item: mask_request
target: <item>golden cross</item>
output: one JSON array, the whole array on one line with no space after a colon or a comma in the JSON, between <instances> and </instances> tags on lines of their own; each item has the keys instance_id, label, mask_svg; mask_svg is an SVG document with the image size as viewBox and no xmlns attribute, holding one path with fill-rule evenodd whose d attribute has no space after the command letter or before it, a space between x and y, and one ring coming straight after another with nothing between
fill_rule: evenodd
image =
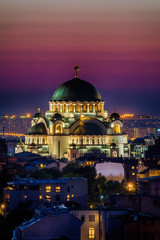
<instances>
[{"instance_id":1,"label":"golden cross","mask_svg":"<svg viewBox=\"0 0 160 240\"><path fill-rule=\"evenodd\" d=\"M78 78L78 72L80 69L77 64L76 65L73 69L76 71L75 78Z\"/></svg>"}]
</instances>

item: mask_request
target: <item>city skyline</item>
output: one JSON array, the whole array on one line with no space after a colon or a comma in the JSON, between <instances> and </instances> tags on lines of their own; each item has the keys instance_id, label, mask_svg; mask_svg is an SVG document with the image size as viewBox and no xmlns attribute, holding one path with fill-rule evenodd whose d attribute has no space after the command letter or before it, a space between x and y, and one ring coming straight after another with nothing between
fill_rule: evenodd
<instances>
[{"instance_id":1,"label":"city skyline","mask_svg":"<svg viewBox=\"0 0 160 240\"><path fill-rule=\"evenodd\" d=\"M39 106L43 112L48 108L48 102L51 98L54 91L59 85L68 80L74 78L74 73L73 68L77 63L81 69L79 73L79 77L93 84L99 91L105 101L105 108L111 114L115 107L120 114L127 112L138 114L160 114L158 102L160 101L159 91L160 89L160 35L159 31L160 25L160 4L158 0L148 1L128 1L124 0L120 1L116 0L112 2L98 1L86 1L76 2L72 0L66 1L37 1L33 3L32 1L5 1L1 0L2 6L1 10L0 53L0 71L1 79L0 98L1 114L24 114L28 112L34 114Z\"/></svg>"}]
</instances>

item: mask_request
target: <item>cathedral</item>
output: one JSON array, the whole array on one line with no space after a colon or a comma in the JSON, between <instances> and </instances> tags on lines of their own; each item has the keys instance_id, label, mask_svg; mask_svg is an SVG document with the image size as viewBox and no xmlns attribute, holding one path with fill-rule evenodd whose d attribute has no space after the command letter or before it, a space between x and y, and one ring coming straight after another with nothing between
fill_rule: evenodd
<instances>
[{"instance_id":1,"label":"cathedral","mask_svg":"<svg viewBox=\"0 0 160 240\"><path fill-rule=\"evenodd\" d=\"M128 140L127 135L123 130L123 124L118 113L115 112L108 116L108 112L104 109L104 102L99 92L93 85L88 82L78 78L78 67L76 64L75 71L75 78L65 82L56 89L49 103L49 110L46 111L44 116L39 110L33 117L30 128L25 135L25 143L22 150L39 154L43 156L51 156L58 159L63 158L68 158L69 161L73 161L77 158L94 149L98 149L108 157L128 157Z\"/></svg>"}]
</instances>

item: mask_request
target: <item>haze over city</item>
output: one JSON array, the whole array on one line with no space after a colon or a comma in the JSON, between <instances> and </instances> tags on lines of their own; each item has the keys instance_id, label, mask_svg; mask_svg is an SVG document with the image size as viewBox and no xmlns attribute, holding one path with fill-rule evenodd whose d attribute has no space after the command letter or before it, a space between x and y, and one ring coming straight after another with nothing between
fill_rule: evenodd
<instances>
[{"instance_id":1,"label":"haze over city","mask_svg":"<svg viewBox=\"0 0 160 240\"><path fill-rule=\"evenodd\" d=\"M48 102L51 98L54 91L61 83L74 78L74 73L73 68L77 63L81 69L79 73L80 78L88 81L96 86L105 101L105 109L111 113L115 107L120 113L129 112L137 114L159 114L160 112L158 103L160 100L159 92L160 88L160 32L160 3L158 0L146 1L131 0L99 1L75 1L71 0L67 1L22 1L18 0L14 1L9 0L5 1L1 0L1 4L0 17L1 21L0 42L0 74L1 78L0 97L0 103L1 114L25 114L28 112L34 114L39 106L43 112L48 108Z\"/></svg>"}]
</instances>

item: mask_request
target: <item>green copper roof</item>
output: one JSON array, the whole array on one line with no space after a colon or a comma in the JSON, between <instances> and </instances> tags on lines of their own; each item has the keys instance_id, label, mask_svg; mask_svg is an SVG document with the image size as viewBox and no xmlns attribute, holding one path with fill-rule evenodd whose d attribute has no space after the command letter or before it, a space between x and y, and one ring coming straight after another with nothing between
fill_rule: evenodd
<instances>
[{"instance_id":1,"label":"green copper roof","mask_svg":"<svg viewBox=\"0 0 160 240\"><path fill-rule=\"evenodd\" d=\"M96 88L91 84L90 83L80 79L78 78L76 78L69 81L65 82L57 88L53 95L51 100L56 101L102 101L101 95L100 94Z\"/></svg>"},{"instance_id":2,"label":"green copper roof","mask_svg":"<svg viewBox=\"0 0 160 240\"><path fill-rule=\"evenodd\" d=\"M27 135L47 135L46 127L45 126L43 122L42 122L40 123L39 123L33 126L27 131Z\"/></svg>"}]
</instances>

